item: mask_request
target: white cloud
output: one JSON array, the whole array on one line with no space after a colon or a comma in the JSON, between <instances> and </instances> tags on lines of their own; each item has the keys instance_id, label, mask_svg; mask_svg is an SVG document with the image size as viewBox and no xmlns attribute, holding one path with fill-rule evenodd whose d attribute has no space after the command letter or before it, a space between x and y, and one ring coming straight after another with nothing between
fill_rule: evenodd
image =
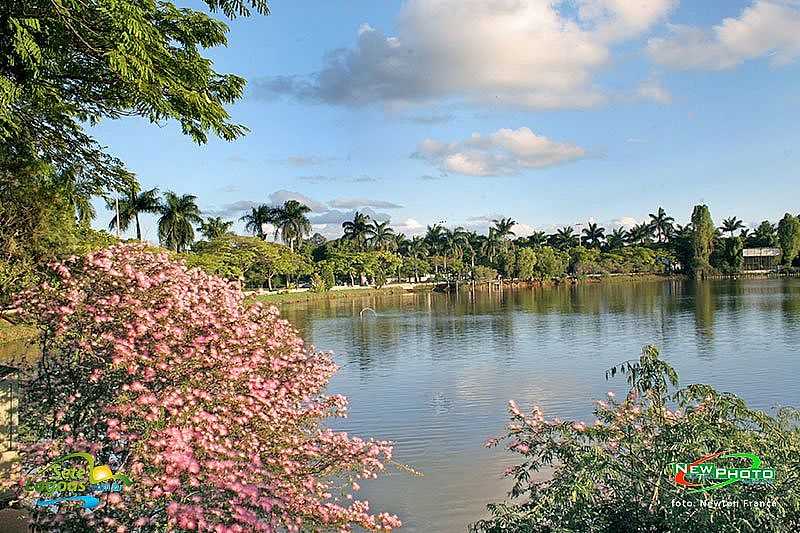
<instances>
[{"instance_id":1,"label":"white cloud","mask_svg":"<svg viewBox=\"0 0 800 533\"><path fill-rule=\"evenodd\" d=\"M376 212L368 207L355 210L346 211L333 209L322 212L318 214L309 216L309 219L312 224L332 224L341 229L341 225L344 221L353 220L356 211L361 213L367 215L374 220L383 221L390 220L390 215L386 213Z\"/></svg>"},{"instance_id":2,"label":"white cloud","mask_svg":"<svg viewBox=\"0 0 800 533\"><path fill-rule=\"evenodd\" d=\"M605 40L610 41L634 37L644 32L656 22L661 20L678 5L678 0L576 0L579 16L582 21L594 23L596 32L602 36Z\"/></svg>"},{"instance_id":3,"label":"white cloud","mask_svg":"<svg viewBox=\"0 0 800 533\"><path fill-rule=\"evenodd\" d=\"M636 96L641 99L655 102L661 104L668 104L672 102L672 97L669 91L661 85L661 83L656 79L650 79L642 82L637 89Z\"/></svg>"},{"instance_id":4,"label":"white cloud","mask_svg":"<svg viewBox=\"0 0 800 533\"><path fill-rule=\"evenodd\" d=\"M538 229L534 226L529 224L521 223L517 223L512 227L512 231L513 231L516 237L525 237L529 236Z\"/></svg>"},{"instance_id":5,"label":"white cloud","mask_svg":"<svg viewBox=\"0 0 800 533\"><path fill-rule=\"evenodd\" d=\"M607 226L613 229L613 228L622 227L627 229L636 225L639 223L634 217L624 216L613 220Z\"/></svg>"},{"instance_id":6,"label":"white cloud","mask_svg":"<svg viewBox=\"0 0 800 533\"><path fill-rule=\"evenodd\" d=\"M678 69L703 69L720 70L734 67L747 60L768 56L773 65L783 65L795 61L800 55L800 3L795 0L756 0L753 4L743 10L739 16L726 18L709 30L685 25L670 25L670 36L663 38L651 38L646 49L653 60L663 65Z\"/></svg>"},{"instance_id":7,"label":"white cloud","mask_svg":"<svg viewBox=\"0 0 800 533\"><path fill-rule=\"evenodd\" d=\"M475 133L464 141L447 143L431 139L427 139L420 143L413 157L425 160L439 167L441 171L476 176L511 175L519 173L526 169L547 167L577 160L588 156L584 149L573 144L556 142L534 133L526 126L515 130L504 128L486 136Z\"/></svg>"},{"instance_id":8,"label":"white cloud","mask_svg":"<svg viewBox=\"0 0 800 533\"><path fill-rule=\"evenodd\" d=\"M329 202L329 206L333 208L339 208L348 209L364 207L368 207L390 209L402 208L403 206L395 203L381 200L376 200L364 198L337 198Z\"/></svg>"},{"instance_id":9,"label":"white cloud","mask_svg":"<svg viewBox=\"0 0 800 533\"><path fill-rule=\"evenodd\" d=\"M240 200L225 204L219 208L212 206L201 210L204 215L209 216L224 217L222 218L238 217L241 213L259 205L259 202L248 200Z\"/></svg>"},{"instance_id":10,"label":"white cloud","mask_svg":"<svg viewBox=\"0 0 800 533\"><path fill-rule=\"evenodd\" d=\"M313 212L323 212L328 210L327 206L300 193L286 190L279 190L269 194L269 200L272 205L281 205L290 200L295 200L309 207Z\"/></svg>"},{"instance_id":11,"label":"white cloud","mask_svg":"<svg viewBox=\"0 0 800 533\"><path fill-rule=\"evenodd\" d=\"M401 223L392 225L392 226L396 233L402 233L408 236L424 234L427 227L416 220L417 219L409 218L401 222Z\"/></svg>"},{"instance_id":12,"label":"white cloud","mask_svg":"<svg viewBox=\"0 0 800 533\"><path fill-rule=\"evenodd\" d=\"M287 94L301 99L339 105L361 105L376 102L399 104L448 98L508 104L538 109L585 108L605 102L608 98L593 82L593 74L610 63L612 45L637 37L664 18L676 4L676 0L576 0L578 9L571 9L565 0L407 0L401 10L397 22L398 36L387 36L367 23L359 27L356 48L336 50L326 56L324 67L310 78L284 76L255 81L255 95L259 97Z\"/></svg>"}]
</instances>

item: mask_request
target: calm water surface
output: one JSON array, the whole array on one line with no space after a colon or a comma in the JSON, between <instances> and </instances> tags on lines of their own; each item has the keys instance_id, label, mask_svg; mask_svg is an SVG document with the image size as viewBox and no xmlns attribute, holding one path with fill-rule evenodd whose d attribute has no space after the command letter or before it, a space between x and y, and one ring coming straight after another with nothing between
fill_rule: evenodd
<instances>
[{"instance_id":1,"label":"calm water surface","mask_svg":"<svg viewBox=\"0 0 800 533\"><path fill-rule=\"evenodd\" d=\"M482 445L486 438L502 433L508 399L513 398L522 406L539 403L547 415L593 421L591 400L603 397L608 390L625 391L621 377L606 383L603 372L617 362L636 356L644 344L655 343L680 375L683 383L704 382L739 395L758 407L771 410L776 405L800 405L797 355L800 344L800 279L778 279L694 283L679 281L595 284L583 286L453 295L419 294L297 305L284 309L284 315L298 327L305 338L320 349L333 350L341 369L331 382L330 391L348 396L351 416L333 426L356 435L394 440L395 459L425 473L421 478L390 467L388 475L363 484L361 496L370 499L374 510L386 510L400 515L406 531L456 532L485 515L485 503L503 498L510 485L500 474L515 458L501 449L486 450ZM361 321L358 314L365 305L378 311Z\"/></svg>"}]
</instances>

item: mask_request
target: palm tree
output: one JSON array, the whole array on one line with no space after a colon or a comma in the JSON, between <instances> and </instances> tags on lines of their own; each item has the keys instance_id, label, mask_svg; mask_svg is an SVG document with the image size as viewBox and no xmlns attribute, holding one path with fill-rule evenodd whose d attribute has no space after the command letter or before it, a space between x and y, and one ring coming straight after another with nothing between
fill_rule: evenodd
<instances>
[{"instance_id":1,"label":"palm tree","mask_svg":"<svg viewBox=\"0 0 800 533\"><path fill-rule=\"evenodd\" d=\"M449 228L445 228L442 235L442 249L444 261L444 269L447 270L447 260L448 256L460 259L463 255L463 249L469 245L468 233L464 229L463 227L457 227L451 231Z\"/></svg>"},{"instance_id":2,"label":"palm tree","mask_svg":"<svg viewBox=\"0 0 800 533\"><path fill-rule=\"evenodd\" d=\"M547 241L547 234L543 231L534 231L531 235L527 237L527 245L534 247L540 247L545 245Z\"/></svg>"},{"instance_id":3,"label":"palm tree","mask_svg":"<svg viewBox=\"0 0 800 533\"><path fill-rule=\"evenodd\" d=\"M307 206L295 200L288 200L281 206L272 208L273 223L275 226L275 238L280 234L282 241L289 245L291 251L295 251L295 245L299 246L302 242L304 236L310 234L312 227L310 222L306 215L312 210Z\"/></svg>"},{"instance_id":4,"label":"palm tree","mask_svg":"<svg viewBox=\"0 0 800 533\"><path fill-rule=\"evenodd\" d=\"M389 225L390 221L387 220L383 222L373 221L371 225L368 226L367 233L367 241L375 250L387 250L394 242L394 230Z\"/></svg>"},{"instance_id":5,"label":"palm tree","mask_svg":"<svg viewBox=\"0 0 800 533\"><path fill-rule=\"evenodd\" d=\"M342 225L344 232L344 238L353 241L363 250L366 244L367 240L370 223L370 217L357 211L355 212L353 221L345 221Z\"/></svg>"},{"instance_id":6,"label":"palm tree","mask_svg":"<svg viewBox=\"0 0 800 533\"><path fill-rule=\"evenodd\" d=\"M509 236L515 236L515 234L511 229L517 224L513 219L509 218L502 218L499 220L491 220L494 225L493 228L499 240L505 240Z\"/></svg>"},{"instance_id":7,"label":"palm tree","mask_svg":"<svg viewBox=\"0 0 800 533\"><path fill-rule=\"evenodd\" d=\"M391 249L401 255L407 255L408 249L411 243L408 239L404 233L398 233L394 235L392 244L391 245Z\"/></svg>"},{"instance_id":8,"label":"palm tree","mask_svg":"<svg viewBox=\"0 0 800 533\"><path fill-rule=\"evenodd\" d=\"M767 220L763 220L755 230L754 234L752 236L752 245L759 247L773 247L777 245L777 235L775 226Z\"/></svg>"},{"instance_id":9,"label":"palm tree","mask_svg":"<svg viewBox=\"0 0 800 533\"><path fill-rule=\"evenodd\" d=\"M419 236L414 236L408 246L407 252L409 257L413 259L418 260L428 255L428 247L424 239ZM415 281L419 282L418 262L416 260L414 265L415 277Z\"/></svg>"},{"instance_id":10,"label":"palm tree","mask_svg":"<svg viewBox=\"0 0 800 533\"><path fill-rule=\"evenodd\" d=\"M67 203L74 209L76 220L81 224L89 224L97 214L91 201L93 196L104 196L105 190L94 180L68 171L59 173L54 179Z\"/></svg>"},{"instance_id":11,"label":"palm tree","mask_svg":"<svg viewBox=\"0 0 800 533\"><path fill-rule=\"evenodd\" d=\"M574 234L574 229L570 225L557 229L557 230L553 240L558 248L565 249L579 245L579 240L578 236Z\"/></svg>"},{"instance_id":12,"label":"palm tree","mask_svg":"<svg viewBox=\"0 0 800 533\"><path fill-rule=\"evenodd\" d=\"M584 239L590 247L594 247L599 248L605 238L605 228L599 227L597 223L589 223L587 228L583 229L582 232L586 238Z\"/></svg>"},{"instance_id":13,"label":"palm tree","mask_svg":"<svg viewBox=\"0 0 800 533\"><path fill-rule=\"evenodd\" d=\"M643 222L632 227L629 231L629 241L633 244L646 244L652 242L652 237L655 229L651 223Z\"/></svg>"},{"instance_id":14,"label":"palm tree","mask_svg":"<svg viewBox=\"0 0 800 533\"><path fill-rule=\"evenodd\" d=\"M114 215L108 225L110 231L118 227L122 231L126 231L132 221L135 221L136 229L136 238L141 241L141 231L139 213L157 213L161 212L161 203L158 197L158 189L154 188L143 192L139 191L138 185L133 185L129 191L127 197L121 198L117 201L108 199L106 201L107 208L114 211ZM118 202L119 221L117 219L117 203Z\"/></svg>"},{"instance_id":15,"label":"palm tree","mask_svg":"<svg viewBox=\"0 0 800 533\"><path fill-rule=\"evenodd\" d=\"M651 220L649 224L655 232L658 238L658 242L665 242L672 232L673 228L674 218L667 215L663 208L659 207L656 214L648 214Z\"/></svg>"},{"instance_id":16,"label":"palm tree","mask_svg":"<svg viewBox=\"0 0 800 533\"><path fill-rule=\"evenodd\" d=\"M275 217L274 208L262 204L257 207L251 208L251 212L242 216L239 220L245 222L245 229L265 241L267 237L265 229L266 225L274 223Z\"/></svg>"},{"instance_id":17,"label":"palm tree","mask_svg":"<svg viewBox=\"0 0 800 533\"><path fill-rule=\"evenodd\" d=\"M488 258L490 262L494 261L495 256L499 253L503 246L503 242L496 232L494 228L490 228L487 236L482 237L480 248L482 254Z\"/></svg>"},{"instance_id":18,"label":"palm tree","mask_svg":"<svg viewBox=\"0 0 800 533\"><path fill-rule=\"evenodd\" d=\"M743 242L747 242L751 235L751 233L750 229L746 228L745 228L741 230L740 235L741 238Z\"/></svg>"},{"instance_id":19,"label":"palm tree","mask_svg":"<svg viewBox=\"0 0 800 533\"><path fill-rule=\"evenodd\" d=\"M607 249L612 250L623 248L628 240L628 233L624 228L620 227L613 230L612 233L607 236L606 243Z\"/></svg>"},{"instance_id":20,"label":"palm tree","mask_svg":"<svg viewBox=\"0 0 800 533\"><path fill-rule=\"evenodd\" d=\"M209 217L206 221L201 221L200 226L198 229L205 239L209 241L223 236L229 233L233 225L233 221L226 221L219 217Z\"/></svg>"},{"instance_id":21,"label":"palm tree","mask_svg":"<svg viewBox=\"0 0 800 533\"><path fill-rule=\"evenodd\" d=\"M197 197L193 195L180 195L168 190L164 195L164 202L160 210L161 215L158 222L159 239L162 245L177 252L185 251L194 240L194 231L193 226L201 223L202 219L199 209L195 202Z\"/></svg>"},{"instance_id":22,"label":"palm tree","mask_svg":"<svg viewBox=\"0 0 800 533\"><path fill-rule=\"evenodd\" d=\"M722 226L719 229L724 232L729 232L731 238L736 230L742 229L746 228L744 224L741 220L734 216L723 220Z\"/></svg>"}]
</instances>

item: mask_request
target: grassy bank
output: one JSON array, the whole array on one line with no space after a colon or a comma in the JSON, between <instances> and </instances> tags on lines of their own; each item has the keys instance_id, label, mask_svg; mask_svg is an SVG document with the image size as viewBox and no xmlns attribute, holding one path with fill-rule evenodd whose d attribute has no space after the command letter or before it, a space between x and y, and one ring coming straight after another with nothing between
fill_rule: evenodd
<instances>
[{"instance_id":1,"label":"grassy bank","mask_svg":"<svg viewBox=\"0 0 800 533\"><path fill-rule=\"evenodd\" d=\"M35 328L31 326L14 324L0 318L0 345L12 342L17 342L30 339L36 334Z\"/></svg>"},{"instance_id":2,"label":"grassy bank","mask_svg":"<svg viewBox=\"0 0 800 533\"><path fill-rule=\"evenodd\" d=\"M252 301L257 301L279 305L315 301L342 299L350 299L377 296L381 296L403 294L411 292L423 292L432 290L433 285L430 284L418 285L411 289L406 286L396 286L379 288L359 288L335 290L319 293L309 291L302 292L253 295L248 298Z\"/></svg>"}]
</instances>

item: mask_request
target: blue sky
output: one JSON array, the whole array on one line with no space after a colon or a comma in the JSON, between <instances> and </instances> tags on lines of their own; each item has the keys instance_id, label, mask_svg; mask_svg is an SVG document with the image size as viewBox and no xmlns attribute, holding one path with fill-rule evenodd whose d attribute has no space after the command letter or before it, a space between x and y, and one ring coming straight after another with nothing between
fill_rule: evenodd
<instances>
[{"instance_id":1,"label":"blue sky","mask_svg":"<svg viewBox=\"0 0 800 533\"><path fill-rule=\"evenodd\" d=\"M330 238L339 235L341 222L358 209L390 220L399 230L411 235L438 221L484 231L489 219L507 215L518 221L517 234L593 219L608 227L640 221L660 206L684 222L695 203L708 203L716 222L733 214L750 223L800 212L798 180L800 96L800 3L794 0L682 0L442 0L310 2L275 1L270 16L232 20L228 48L209 50L218 71L238 73L249 80L246 98L230 108L234 119L252 129L247 137L232 143L215 140L198 148L173 124L151 125L141 120L112 121L95 128L96 136L135 171L144 186L195 194L204 212L236 220L249 205L299 198L313 207L314 228ZM152 220L145 221L145 238L157 239ZM99 226L111 216L100 209Z\"/></svg>"}]
</instances>

